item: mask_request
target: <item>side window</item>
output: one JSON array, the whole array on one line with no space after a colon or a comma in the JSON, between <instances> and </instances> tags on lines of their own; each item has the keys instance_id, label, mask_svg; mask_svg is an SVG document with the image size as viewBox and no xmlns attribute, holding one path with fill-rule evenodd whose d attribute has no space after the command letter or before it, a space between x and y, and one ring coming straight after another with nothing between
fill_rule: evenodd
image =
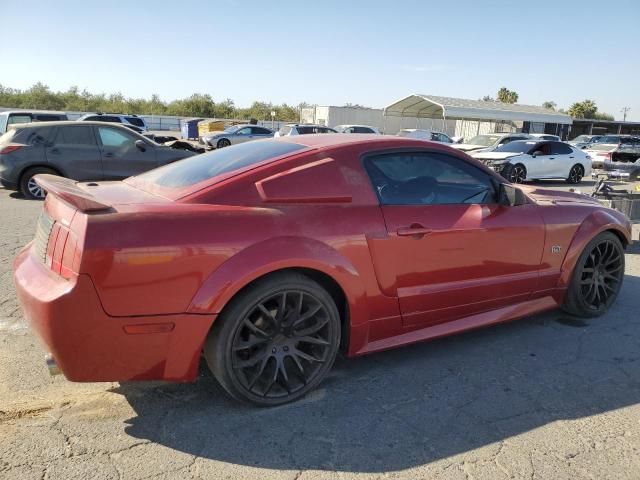
<instances>
[{"instance_id":1,"label":"side window","mask_svg":"<svg viewBox=\"0 0 640 480\"><path fill-rule=\"evenodd\" d=\"M535 147L532 152L532 155L541 156L545 156L550 155L550 144L548 143L541 143Z\"/></svg>"},{"instance_id":2,"label":"side window","mask_svg":"<svg viewBox=\"0 0 640 480\"><path fill-rule=\"evenodd\" d=\"M68 127L58 127L58 133L56 139L56 144L77 145L96 145L95 138L91 126L70 126Z\"/></svg>"},{"instance_id":3,"label":"side window","mask_svg":"<svg viewBox=\"0 0 640 480\"><path fill-rule=\"evenodd\" d=\"M43 121L41 122L50 121L56 121L67 120L67 117L62 115L48 114L36 114L35 117L38 121Z\"/></svg>"},{"instance_id":4,"label":"side window","mask_svg":"<svg viewBox=\"0 0 640 480\"><path fill-rule=\"evenodd\" d=\"M489 175L467 162L445 154L433 153L400 153L396 154L385 154L371 157L365 160L365 166L381 204L386 205L430 205L453 204L486 204L495 202L494 186Z\"/></svg>"},{"instance_id":5,"label":"side window","mask_svg":"<svg viewBox=\"0 0 640 480\"><path fill-rule=\"evenodd\" d=\"M236 133L236 135L250 135L251 133L251 127L244 127L246 128L239 129Z\"/></svg>"},{"instance_id":6,"label":"side window","mask_svg":"<svg viewBox=\"0 0 640 480\"><path fill-rule=\"evenodd\" d=\"M266 135L271 133L270 131L264 128L258 127L252 127L253 134L260 135Z\"/></svg>"},{"instance_id":7,"label":"side window","mask_svg":"<svg viewBox=\"0 0 640 480\"><path fill-rule=\"evenodd\" d=\"M52 134L52 128L46 127L48 128L28 129L23 129L19 131L14 138L14 141L27 144L32 146L36 146L45 144L50 138Z\"/></svg>"},{"instance_id":8,"label":"side window","mask_svg":"<svg viewBox=\"0 0 640 480\"><path fill-rule=\"evenodd\" d=\"M7 125L18 124L27 123L31 123L32 119L31 115L26 114L24 115L20 114L18 115L10 115L8 119Z\"/></svg>"},{"instance_id":9,"label":"side window","mask_svg":"<svg viewBox=\"0 0 640 480\"><path fill-rule=\"evenodd\" d=\"M313 128L311 127L297 127L297 130L300 135L304 134L308 134L315 133Z\"/></svg>"},{"instance_id":10,"label":"side window","mask_svg":"<svg viewBox=\"0 0 640 480\"><path fill-rule=\"evenodd\" d=\"M372 129L364 127L353 127L353 133L357 133L366 134L374 133Z\"/></svg>"},{"instance_id":11,"label":"side window","mask_svg":"<svg viewBox=\"0 0 640 480\"><path fill-rule=\"evenodd\" d=\"M103 127L98 127L98 132L102 145L106 147L123 148L131 146L135 144L135 139L131 136L125 133L117 130L113 128Z\"/></svg>"},{"instance_id":12,"label":"side window","mask_svg":"<svg viewBox=\"0 0 640 480\"><path fill-rule=\"evenodd\" d=\"M551 142L550 145L550 154L557 155L565 155L573 153L573 151L569 145L559 142Z\"/></svg>"}]
</instances>

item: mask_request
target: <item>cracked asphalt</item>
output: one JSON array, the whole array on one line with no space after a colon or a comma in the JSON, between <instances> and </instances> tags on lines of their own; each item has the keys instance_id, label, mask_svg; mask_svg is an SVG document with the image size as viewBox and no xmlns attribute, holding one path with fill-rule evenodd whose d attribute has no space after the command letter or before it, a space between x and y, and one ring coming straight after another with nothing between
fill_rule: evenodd
<instances>
[{"instance_id":1,"label":"cracked asphalt","mask_svg":"<svg viewBox=\"0 0 640 480\"><path fill-rule=\"evenodd\" d=\"M299 479L363 478L522 479L640 479L640 246L637 241L627 252L627 271L622 291L612 311L600 318L583 322L556 311L491 328L351 360L339 360L328 379L315 392L295 404L269 409L256 409L231 402L204 368L197 383L181 385L154 383L132 384L105 383L73 384L60 377L49 377L43 361L45 351L23 322L11 279L11 263L19 249L32 238L41 203L24 200L0 188L0 479L13 479Z\"/></svg>"}]
</instances>

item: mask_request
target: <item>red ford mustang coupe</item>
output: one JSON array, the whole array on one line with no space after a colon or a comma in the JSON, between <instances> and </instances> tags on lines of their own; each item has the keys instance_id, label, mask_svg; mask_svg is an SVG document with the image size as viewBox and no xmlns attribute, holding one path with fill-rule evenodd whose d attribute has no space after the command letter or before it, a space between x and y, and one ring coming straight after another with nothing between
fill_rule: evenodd
<instances>
[{"instance_id":1,"label":"red ford mustang coupe","mask_svg":"<svg viewBox=\"0 0 640 480\"><path fill-rule=\"evenodd\" d=\"M52 359L71 381L194 380L202 356L219 382L235 398L263 406L293 401L317 386L332 366L338 351L355 356L510 320L557 307L579 316L598 316L608 309L620 290L624 273L624 248L631 240L629 219L584 195L514 186L467 155L436 143L393 137L357 135L309 135L251 142L192 157L121 182L79 183L46 174L36 180L48 193L34 240L21 251L13 266L17 291L27 319L51 352Z\"/></svg>"}]
</instances>

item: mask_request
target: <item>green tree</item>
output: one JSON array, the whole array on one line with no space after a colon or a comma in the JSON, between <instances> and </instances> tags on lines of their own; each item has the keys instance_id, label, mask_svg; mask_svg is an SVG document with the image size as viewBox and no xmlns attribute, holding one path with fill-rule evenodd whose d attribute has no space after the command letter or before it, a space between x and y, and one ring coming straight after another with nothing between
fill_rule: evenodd
<instances>
[{"instance_id":1,"label":"green tree","mask_svg":"<svg viewBox=\"0 0 640 480\"><path fill-rule=\"evenodd\" d=\"M516 92L510 90L503 86L497 93L497 99L499 102L512 104L517 103L519 96Z\"/></svg>"},{"instance_id":2,"label":"green tree","mask_svg":"<svg viewBox=\"0 0 640 480\"><path fill-rule=\"evenodd\" d=\"M597 111L597 106L595 102L591 100L587 99L581 102L577 102L571 105L568 111L569 115L575 118L593 118Z\"/></svg>"},{"instance_id":3,"label":"green tree","mask_svg":"<svg viewBox=\"0 0 640 480\"><path fill-rule=\"evenodd\" d=\"M542 105L543 108L553 110L555 111L557 107L557 104L553 101L545 101Z\"/></svg>"}]
</instances>

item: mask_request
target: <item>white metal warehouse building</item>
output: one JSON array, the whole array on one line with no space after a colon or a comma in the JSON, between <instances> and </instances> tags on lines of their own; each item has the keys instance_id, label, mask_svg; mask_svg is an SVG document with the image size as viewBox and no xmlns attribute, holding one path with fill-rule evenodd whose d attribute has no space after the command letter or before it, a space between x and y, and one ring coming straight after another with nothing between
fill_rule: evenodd
<instances>
[{"instance_id":1,"label":"white metal warehouse building","mask_svg":"<svg viewBox=\"0 0 640 480\"><path fill-rule=\"evenodd\" d=\"M301 110L301 122L322 124L330 127L347 124L361 124L373 126L387 134L394 134L404 128L416 128L440 131L452 136L459 136L469 138L481 133L508 132L547 133L559 135L563 138L567 137L572 120L570 116L537 106L504 103L491 101L473 100L428 95L414 94L396 101L383 109L374 109L354 107L319 106Z\"/></svg>"}]
</instances>

